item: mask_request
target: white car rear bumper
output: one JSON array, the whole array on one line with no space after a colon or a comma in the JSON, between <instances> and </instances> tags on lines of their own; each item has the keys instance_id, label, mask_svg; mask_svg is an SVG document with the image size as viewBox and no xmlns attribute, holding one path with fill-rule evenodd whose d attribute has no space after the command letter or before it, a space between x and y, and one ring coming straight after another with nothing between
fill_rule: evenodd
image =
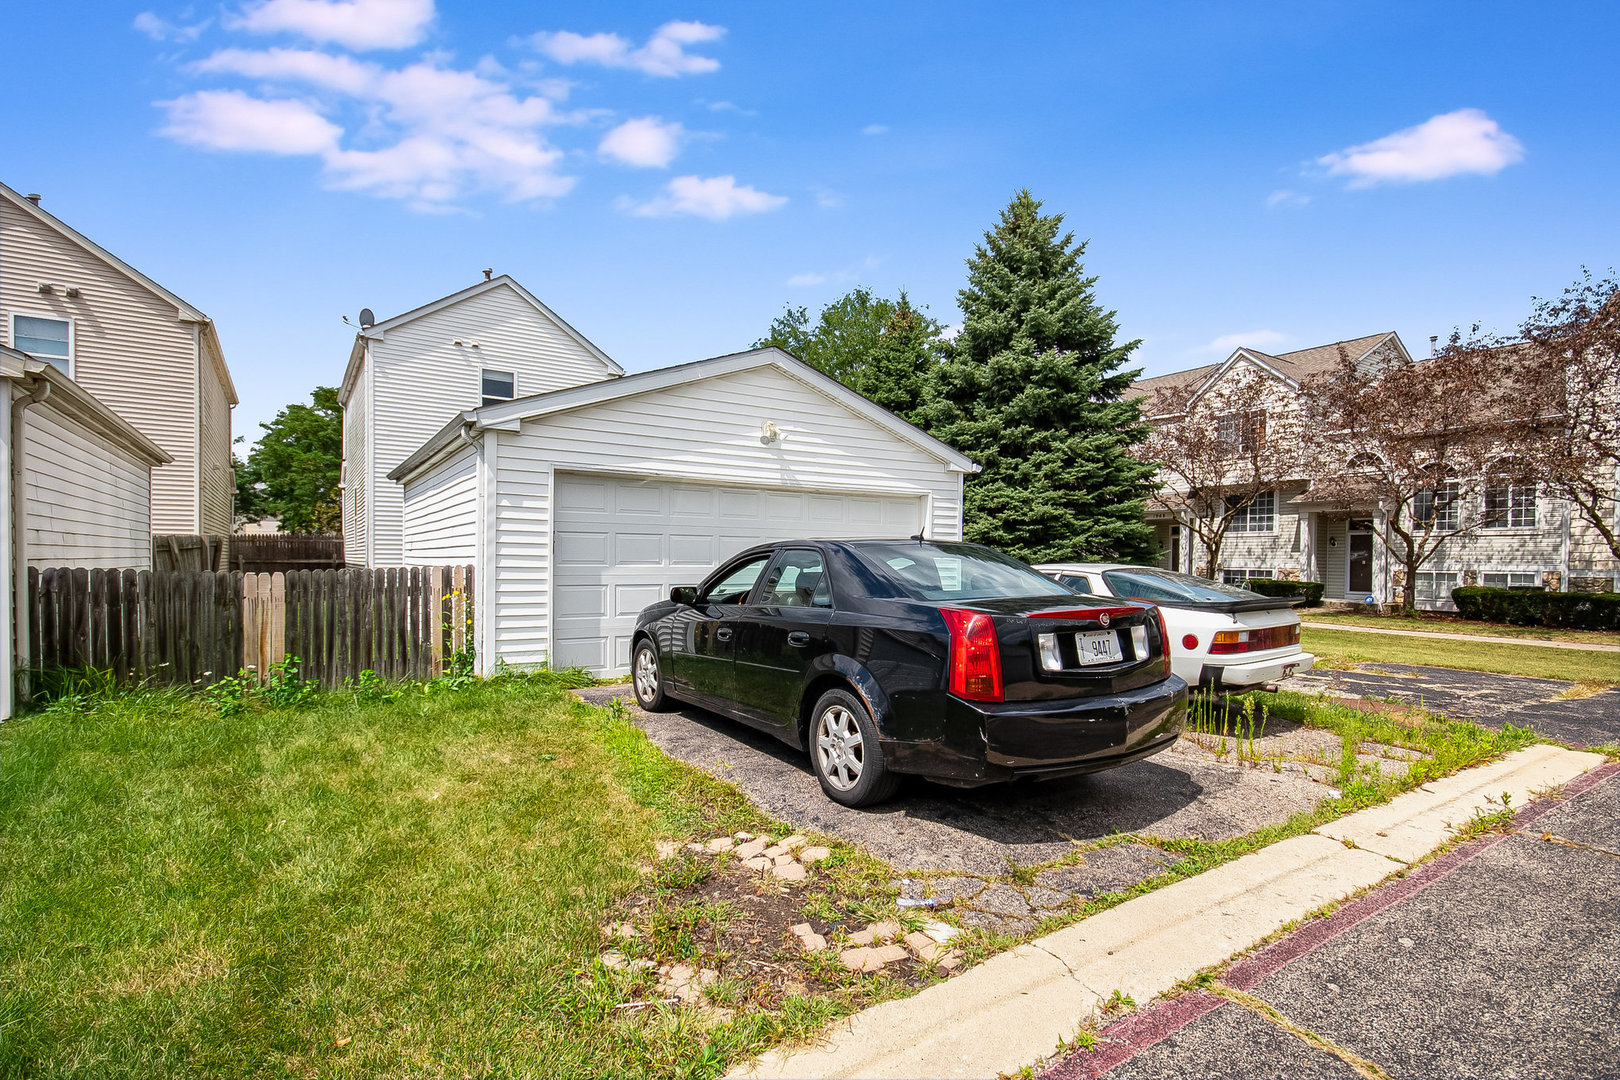
<instances>
[{"instance_id":1,"label":"white car rear bumper","mask_svg":"<svg viewBox=\"0 0 1620 1080\"><path fill-rule=\"evenodd\" d=\"M1274 657L1243 662L1219 663L1204 661L1199 685L1223 688L1244 688L1270 683L1311 670L1315 659L1314 654L1299 652Z\"/></svg>"}]
</instances>

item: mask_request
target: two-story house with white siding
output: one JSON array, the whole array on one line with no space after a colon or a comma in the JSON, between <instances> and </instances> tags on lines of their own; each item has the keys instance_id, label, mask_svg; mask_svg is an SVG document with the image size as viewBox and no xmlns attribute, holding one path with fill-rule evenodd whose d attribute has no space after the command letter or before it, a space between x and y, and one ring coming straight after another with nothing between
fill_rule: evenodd
<instances>
[{"instance_id":1,"label":"two-story house with white siding","mask_svg":"<svg viewBox=\"0 0 1620 1080\"><path fill-rule=\"evenodd\" d=\"M55 366L162 450L169 460L152 470L150 531L163 534L230 536L235 483L231 452L231 410L238 400L214 324L205 314L41 208L39 196L21 194L0 183L0 342Z\"/></svg>"},{"instance_id":2,"label":"two-story house with white siding","mask_svg":"<svg viewBox=\"0 0 1620 1080\"><path fill-rule=\"evenodd\" d=\"M343 530L348 565L382 567L432 562L406 549L403 528L403 489L387 475L453 416L488 404L621 377L624 369L511 277L486 275L484 282L366 327L357 332L338 396L344 411Z\"/></svg>"},{"instance_id":3,"label":"two-story house with white siding","mask_svg":"<svg viewBox=\"0 0 1620 1080\"><path fill-rule=\"evenodd\" d=\"M1236 583L1255 577L1322 582L1328 601L1392 603L1406 585L1376 535L1384 526L1384 512L1377 506L1343 506L1313 500L1309 475L1279 482L1237 515L1225 541L1219 567L1207 567L1187 524L1163 506L1148 512L1156 527L1164 566ZM1444 541L1414 582L1419 607L1452 610L1451 590L1462 585L1543 586L1556 591L1612 589L1620 578L1620 566L1596 543L1567 503L1529 485L1496 486L1471 477L1470 495L1440 509L1438 527L1447 531L1471 523L1477 527ZM1143 398L1149 422L1177 422L1174 417L1152 417L1154 399L1162 388L1194 396L1219 395L1224 384L1254 378L1269 380L1276 389L1267 408L1279 414L1297 411L1300 382L1337 366L1343 348L1360 369L1373 371L1389 359L1408 356L1396 333L1388 332L1274 356L1254 348L1238 348L1223 362L1137 381L1131 392Z\"/></svg>"}]
</instances>

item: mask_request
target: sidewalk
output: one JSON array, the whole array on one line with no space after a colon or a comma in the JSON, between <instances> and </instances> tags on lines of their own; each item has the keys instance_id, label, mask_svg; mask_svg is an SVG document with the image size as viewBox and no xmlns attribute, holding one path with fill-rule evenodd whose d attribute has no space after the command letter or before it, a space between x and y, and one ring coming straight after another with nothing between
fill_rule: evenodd
<instances>
[{"instance_id":1,"label":"sidewalk","mask_svg":"<svg viewBox=\"0 0 1620 1080\"><path fill-rule=\"evenodd\" d=\"M1042 1074L1045 1080L1158 1080L1172 1077L1241 1080L1265 1076L1356 1078L1611 1077L1620 1071L1620 934L1613 917L1620 890L1620 765L1608 764L1569 785L1565 799L1543 799L1518 813L1513 832L1470 842L1228 967L1204 987L1159 1003L1102 1030L1093 1049L1071 1053Z\"/></svg>"},{"instance_id":2,"label":"sidewalk","mask_svg":"<svg viewBox=\"0 0 1620 1080\"><path fill-rule=\"evenodd\" d=\"M1584 651L1609 652L1620 653L1620 645L1561 641L1527 638L1515 638L1473 634L1432 631L1418 631L1302 621L1302 628L1330 631L1354 632L1433 639L1446 639L1507 645L1523 645Z\"/></svg>"},{"instance_id":3,"label":"sidewalk","mask_svg":"<svg viewBox=\"0 0 1620 1080\"><path fill-rule=\"evenodd\" d=\"M765 1077L989 1077L1015 1072L1054 1053L1063 1039L1071 1041L1117 992L1145 1005L1187 979L1256 945L1290 923L1397 874L1451 838L1453 828L1508 796L1513 806L1525 806L1535 793L1565 785L1604 763L1601 756L1542 744L1409 792L1387 804L1347 816L1311 834L1294 837L1113 908L997 957L910 998L877 1005L834 1025L820 1046L771 1052L733 1075Z\"/></svg>"}]
</instances>

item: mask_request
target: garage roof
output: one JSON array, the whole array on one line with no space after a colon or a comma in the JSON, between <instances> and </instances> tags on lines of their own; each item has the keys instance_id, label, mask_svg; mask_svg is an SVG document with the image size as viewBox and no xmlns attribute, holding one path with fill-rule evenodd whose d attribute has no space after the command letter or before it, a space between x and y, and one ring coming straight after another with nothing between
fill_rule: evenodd
<instances>
[{"instance_id":1,"label":"garage roof","mask_svg":"<svg viewBox=\"0 0 1620 1080\"><path fill-rule=\"evenodd\" d=\"M981 468L965 455L775 346L727 355L527 397L461 412L387 475L391 480L402 481L438 456L465 431L515 427L526 420L761 367L773 366L935 457L951 467L972 474Z\"/></svg>"}]
</instances>

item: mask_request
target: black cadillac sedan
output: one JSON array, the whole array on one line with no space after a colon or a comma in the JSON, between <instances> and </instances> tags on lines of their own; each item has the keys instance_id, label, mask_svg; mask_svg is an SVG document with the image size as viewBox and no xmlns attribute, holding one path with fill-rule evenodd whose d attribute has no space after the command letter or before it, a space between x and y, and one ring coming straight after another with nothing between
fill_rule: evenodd
<instances>
[{"instance_id":1,"label":"black cadillac sedan","mask_svg":"<svg viewBox=\"0 0 1620 1080\"><path fill-rule=\"evenodd\" d=\"M725 714L806 750L826 795L847 806L867 806L891 796L906 773L965 788L1022 777L1048 778L1111 768L1158 752L1171 745L1184 726L1187 686L1171 673L1163 623L1152 605L1081 597L1006 555L984 546L914 539L901 541L793 541L762 545L732 558L697 587L681 587L640 614L631 650L635 697L646 710L667 709L674 698Z\"/></svg>"}]
</instances>

